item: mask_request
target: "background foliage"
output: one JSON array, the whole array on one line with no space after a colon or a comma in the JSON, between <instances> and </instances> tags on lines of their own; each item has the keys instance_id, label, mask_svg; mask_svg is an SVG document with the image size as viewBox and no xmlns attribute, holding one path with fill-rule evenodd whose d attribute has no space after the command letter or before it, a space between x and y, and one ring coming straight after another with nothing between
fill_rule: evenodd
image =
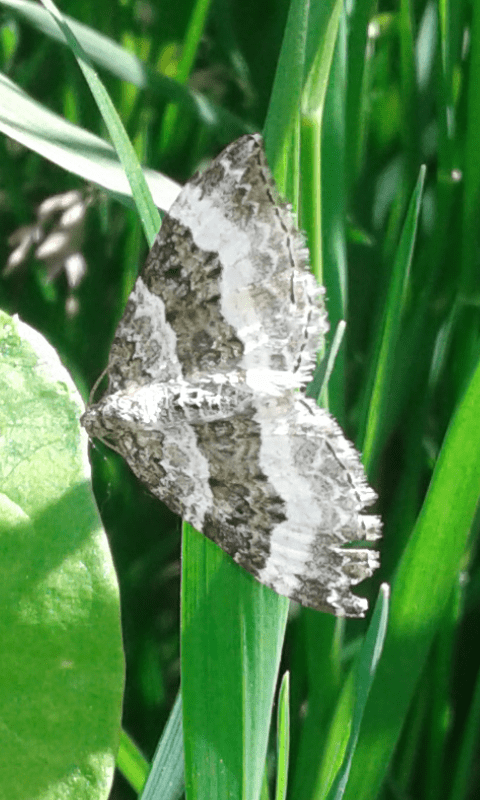
<instances>
[{"instance_id":1,"label":"background foliage","mask_svg":"<svg viewBox=\"0 0 480 800\"><path fill-rule=\"evenodd\" d=\"M479 285L478 239L480 103L480 1L378 3L357 0L344 14L337 3L269 2L117 2L65 3L61 10L109 39L88 48L142 163L181 182L230 140L249 130L263 130L268 110L267 147L276 176L296 206L310 241L314 271L325 284L332 328L344 316L349 324L329 387L329 405L363 453L384 521L381 572L363 590L374 600L381 580L392 581L392 612L384 651L367 705L345 796L349 798L465 798L479 796L479 776L473 756L477 749L480 703L478 630L480 577L476 546L478 527L475 511L480 488ZM0 306L41 331L56 349L85 396L104 367L112 336L147 246L137 215L118 186L108 192L88 187L71 160L73 175L10 138L0 137L0 263L6 265L0 283ZM121 461L98 445L92 449L95 492L120 579L127 671L123 727L150 760L179 687L180 522L139 486ZM350 669L366 628L362 621L341 622L297 607L290 612L280 671L290 670L290 759L288 796L300 800L325 797L348 736L360 690ZM3 73L43 106L105 139L107 130L70 50L31 24L33 13L27 3L2 2L0 42ZM83 193L83 212L68 229L63 251L44 256L33 248L20 264L10 262L12 232L35 223L38 207L47 197L74 189ZM293 137L285 144L280 120L296 83L302 112ZM120 753L123 772L134 785L135 752L124 740ZM304 48L281 49L289 12ZM233 703L225 702L219 725L226 731L239 723ZM128 799L137 795L119 773L111 797ZM0 122L16 111L11 95L3 95ZM271 784L277 748L270 738L267 773ZM43 230L59 231L57 215L40 219ZM66 256L82 253L86 268L66 266ZM187 539L186 563L195 564L195 539ZM222 686L203 686L205 707ZM219 582L227 604L228 582L237 580L225 574ZM269 615L285 613L259 597ZM252 797L236 774L238 796ZM276 101L268 107L278 63ZM297 187L294 165L300 164L301 193ZM255 656L267 662L273 651L265 649ZM228 656L216 668L226 675Z\"/></svg>"}]
</instances>

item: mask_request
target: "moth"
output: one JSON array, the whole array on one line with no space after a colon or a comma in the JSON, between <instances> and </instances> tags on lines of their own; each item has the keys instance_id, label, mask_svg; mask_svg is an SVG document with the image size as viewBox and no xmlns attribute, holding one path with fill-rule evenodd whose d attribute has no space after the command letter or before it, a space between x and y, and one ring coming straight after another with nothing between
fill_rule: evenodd
<instances>
[{"instance_id":1,"label":"moth","mask_svg":"<svg viewBox=\"0 0 480 800\"><path fill-rule=\"evenodd\" d=\"M99 437L119 452L152 493L217 544L262 583L303 605L342 616L364 616L368 601L352 593L351 587L370 576L380 563L377 551L354 543L372 541L380 537L380 518L364 512L377 497L366 481L360 457L330 414L305 395L328 325L322 291L309 270L306 244L295 226L290 207L281 201L266 160L261 136L255 133L234 141L202 172L187 182L165 219L128 301L112 345L107 369L108 388L100 401L89 405L81 421L91 437Z\"/></svg>"}]
</instances>

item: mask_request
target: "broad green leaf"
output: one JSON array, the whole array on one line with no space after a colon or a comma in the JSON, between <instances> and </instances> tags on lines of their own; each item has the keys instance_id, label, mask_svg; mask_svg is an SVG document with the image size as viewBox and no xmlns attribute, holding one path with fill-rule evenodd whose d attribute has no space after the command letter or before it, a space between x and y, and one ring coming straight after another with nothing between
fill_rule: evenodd
<instances>
[{"instance_id":1,"label":"broad green leaf","mask_svg":"<svg viewBox=\"0 0 480 800\"><path fill-rule=\"evenodd\" d=\"M0 730L0 795L11 800L85 800L106 800L109 794L119 736L124 674L117 579L91 491L86 436L78 423L83 404L70 378L52 347L35 330L3 313L0 317L0 416L1 420L0 585L0 702L2 722Z\"/></svg>"}]
</instances>

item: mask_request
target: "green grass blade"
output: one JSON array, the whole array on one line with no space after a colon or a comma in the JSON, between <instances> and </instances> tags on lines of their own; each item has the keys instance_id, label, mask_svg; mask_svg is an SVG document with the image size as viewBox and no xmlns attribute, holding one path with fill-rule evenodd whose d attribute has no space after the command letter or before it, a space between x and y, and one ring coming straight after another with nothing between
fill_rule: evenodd
<instances>
[{"instance_id":1,"label":"green grass blade","mask_svg":"<svg viewBox=\"0 0 480 800\"><path fill-rule=\"evenodd\" d=\"M451 709L450 688L452 677L452 663L456 641L455 630L461 618L463 590L459 581L451 595L449 603L440 625L432 650L430 661L432 666L428 665L425 671L428 677L428 689L431 701L428 711L428 722L430 730L429 742L424 751L425 775L425 800L435 800L442 796L445 777L444 765L450 763L449 744Z\"/></svg>"},{"instance_id":2,"label":"green grass blade","mask_svg":"<svg viewBox=\"0 0 480 800\"><path fill-rule=\"evenodd\" d=\"M467 113L464 172L465 187L463 203L461 252L461 280L463 292L477 291L478 285L478 265L477 260L478 240L478 200L480 189L480 160L478 156L478 141L480 133L480 98L478 90L478 82L480 78L480 2L476 0L472 6L473 17L471 31L471 53Z\"/></svg>"},{"instance_id":3,"label":"green grass blade","mask_svg":"<svg viewBox=\"0 0 480 800\"><path fill-rule=\"evenodd\" d=\"M396 762L395 777L395 784L400 792L407 792L416 764L417 756L422 744L422 736L428 715L428 709L431 698L431 694L428 690L429 677L426 669L419 683L414 700L409 710L405 725L401 751Z\"/></svg>"},{"instance_id":4,"label":"green grass blade","mask_svg":"<svg viewBox=\"0 0 480 800\"><path fill-rule=\"evenodd\" d=\"M183 547L182 614L182 686L186 792L188 800L228 796L233 800L258 798L262 785L271 712L289 602L260 584L223 553L220 548L184 523Z\"/></svg>"},{"instance_id":5,"label":"green grass blade","mask_svg":"<svg viewBox=\"0 0 480 800\"><path fill-rule=\"evenodd\" d=\"M32 99L6 76L0 73L0 130L14 140L68 171L107 190L124 203L131 205L131 189L125 176L125 172L112 146L101 138L69 122ZM144 174L156 206L164 210L168 210L176 198L181 187L172 180L153 170L144 169Z\"/></svg>"},{"instance_id":6,"label":"green grass blade","mask_svg":"<svg viewBox=\"0 0 480 800\"><path fill-rule=\"evenodd\" d=\"M186 82L192 70L197 54L200 43L205 31L205 26L211 3L211 0L197 0L193 8L190 21L183 44L181 57L178 65L177 78L182 84Z\"/></svg>"},{"instance_id":7,"label":"green grass blade","mask_svg":"<svg viewBox=\"0 0 480 800\"><path fill-rule=\"evenodd\" d=\"M420 516L401 560L393 583L390 622L383 653L368 702L364 721L345 796L349 800L369 800L377 795L402 728L417 683L433 640L447 608L451 594L457 581L480 493L480 370L479 364L453 418L445 439Z\"/></svg>"},{"instance_id":8,"label":"green grass blade","mask_svg":"<svg viewBox=\"0 0 480 800\"><path fill-rule=\"evenodd\" d=\"M342 4L339 0L329 0L328 3L316 5L309 20L307 47L309 57L306 63L307 72L302 95L302 115L308 119L320 122L322 118L330 73L337 36Z\"/></svg>"},{"instance_id":9,"label":"green grass blade","mask_svg":"<svg viewBox=\"0 0 480 800\"><path fill-rule=\"evenodd\" d=\"M368 38L368 25L372 17L377 4L375 0L358 0L352 7L348 20L349 33L348 41L346 123L346 146L345 150L347 178L349 187L356 181L364 156L365 141L368 132L367 123L369 69L371 56L367 54Z\"/></svg>"},{"instance_id":10,"label":"green grass blade","mask_svg":"<svg viewBox=\"0 0 480 800\"><path fill-rule=\"evenodd\" d=\"M401 129L407 166L407 173L412 182L415 178L418 167L418 154L420 150L418 143L418 112L417 83L414 40L415 36L415 25L414 14L411 0L400 0L399 22L400 44L400 60L402 88L401 96L403 108L401 118Z\"/></svg>"},{"instance_id":11,"label":"green grass blade","mask_svg":"<svg viewBox=\"0 0 480 800\"><path fill-rule=\"evenodd\" d=\"M265 769L264 773L264 777L262 785L262 787L260 795L260 800L270 800L268 781L267 769Z\"/></svg>"},{"instance_id":12,"label":"green grass blade","mask_svg":"<svg viewBox=\"0 0 480 800\"><path fill-rule=\"evenodd\" d=\"M129 737L122 728L116 762L116 766L128 782L135 792L139 794L144 786L149 772L149 764L130 737Z\"/></svg>"},{"instance_id":13,"label":"green grass blade","mask_svg":"<svg viewBox=\"0 0 480 800\"><path fill-rule=\"evenodd\" d=\"M109 37L82 23L65 14L63 18L89 58L96 64L121 80L129 82L142 89L148 89L160 100L178 103L182 109L194 112L202 123L208 127L217 129L217 135L226 141L247 131L250 126L233 114L218 106L205 96L174 79L156 71ZM64 44L68 41L48 12L30 0L0 0L0 4L11 11L49 37Z\"/></svg>"},{"instance_id":14,"label":"green grass blade","mask_svg":"<svg viewBox=\"0 0 480 800\"><path fill-rule=\"evenodd\" d=\"M464 2L459 3L454 0L439 0L438 6L439 36L441 52L441 73L439 77L439 111L438 115L439 129L439 164L440 170L444 171L442 177L448 175L449 171L457 165L457 154L456 154L458 115L457 103L458 99L458 78L460 74L460 66L463 59L462 49L464 45L462 41L464 29Z\"/></svg>"},{"instance_id":15,"label":"green grass blade","mask_svg":"<svg viewBox=\"0 0 480 800\"><path fill-rule=\"evenodd\" d=\"M283 677L279 694L277 724L277 761L276 784L275 800L285 800L287 793L287 783L288 777L289 755L290 719L289 703L290 693L290 685L289 674L287 671Z\"/></svg>"},{"instance_id":16,"label":"green grass blade","mask_svg":"<svg viewBox=\"0 0 480 800\"><path fill-rule=\"evenodd\" d=\"M194 5L185 38L183 42L181 55L176 69L176 80L182 85L186 84L194 65L200 43L205 31L205 27L211 3L211 0L197 0ZM166 146L175 135L175 128L179 120L182 109L176 104L170 104L165 111L162 127L161 138Z\"/></svg>"},{"instance_id":17,"label":"green grass blade","mask_svg":"<svg viewBox=\"0 0 480 800\"><path fill-rule=\"evenodd\" d=\"M327 89L323 103L321 133L319 138L321 167L319 184L311 202L321 208L321 263L318 264L325 288L330 327L327 342L332 343L333 331L339 328L349 316L346 234L346 224L347 200L345 190L345 135L346 71L345 63L346 33L345 13L339 14L339 7L334 5L334 11L324 34L323 55L326 63L319 72L326 72L326 67L330 66ZM347 336L345 342L338 352L330 380L322 398L322 405L330 409L341 425L345 425L345 357Z\"/></svg>"},{"instance_id":18,"label":"green grass blade","mask_svg":"<svg viewBox=\"0 0 480 800\"><path fill-rule=\"evenodd\" d=\"M123 47L107 36L65 14L63 19L87 55L100 67L106 70L121 80L129 81L140 88L147 88L149 81L147 66L134 54L129 52ZM13 12L48 37L65 45L68 41L65 35L52 18L48 11L30 0L0 0L0 5ZM171 92L165 91L165 99L169 99L175 88L175 81L162 77L164 82L165 89L172 87Z\"/></svg>"},{"instance_id":19,"label":"green grass blade","mask_svg":"<svg viewBox=\"0 0 480 800\"><path fill-rule=\"evenodd\" d=\"M94 97L124 169L131 187L133 196L149 245L152 245L160 227L160 217L150 193L136 154L123 125L106 90L90 62L85 52L76 39L52 0L42 0L43 4L54 18L62 31L85 77Z\"/></svg>"},{"instance_id":20,"label":"green grass blade","mask_svg":"<svg viewBox=\"0 0 480 800\"><path fill-rule=\"evenodd\" d=\"M472 771L476 766L476 761L475 757L478 753L478 745L480 733L480 671L478 671L473 697L471 702L463 735L459 754L455 768L452 789L448 800L466 800L469 796L469 787Z\"/></svg>"},{"instance_id":21,"label":"green grass blade","mask_svg":"<svg viewBox=\"0 0 480 800\"><path fill-rule=\"evenodd\" d=\"M297 649L298 669L292 668L292 680L305 681L308 688L308 703L305 716L301 709L302 723L300 731L296 730L298 742L292 751L290 785L290 795L297 800L311 800L317 783L320 758L325 746L331 715L335 706L344 676L341 663L342 646L345 629L345 620L318 613L310 609L302 609L302 631L305 641ZM297 704L292 707L292 729L295 733L295 714L299 714L298 699Z\"/></svg>"},{"instance_id":22,"label":"green grass blade","mask_svg":"<svg viewBox=\"0 0 480 800\"><path fill-rule=\"evenodd\" d=\"M327 794L327 800L341 800L344 794L359 736L367 701L376 672L386 635L389 605L389 586L385 583L381 587L372 617L354 666L354 703L351 715L350 735L342 763ZM336 718L327 746L325 759L329 772L335 762L335 753L338 745L337 724L344 726L347 720ZM321 798L325 796L321 784L314 797Z\"/></svg>"},{"instance_id":23,"label":"green grass blade","mask_svg":"<svg viewBox=\"0 0 480 800\"><path fill-rule=\"evenodd\" d=\"M346 287L345 226L344 166L343 162L345 82L344 51L344 25L338 4L315 4L315 21L310 24L308 42L317 46L316 52L310 46L310 77L303 95L304 108L311 116L302 123L302 204L301 227L306 229L318 279L326 284L326 295L332 334L336 327L340 333L345 324L336 325L334 321L344 316ZM306 715L302 715L302 725L297 728L290 782L292 796L299 800L310 800L316 783L319 755L324 744L331 711L335 703L341 677L339 658L342 623L303 608L302 619L306 653L305 680L308 687ZM331 383L321 399L323 405L329 405L342 422L344 404L343 353L341 349L336 358ZM318 371L308 391L319 390L323 375ZM323 362L322 367L328 373L333 365ZM299 677L292 668L293 680L301 681ZM330 350L333 358L339 342Z\"/></svg>"},{"instance_id":24,"label":"green grass blade","mask_svg":"<svg viewBox=\"0 0 480 800\"><path fill-rule=\"evenodd\" d=\"M306 0L291 0L281 50L276 69L269 107L264 128L264 136L268 160L273 173L281 189L285 190L286 180L285 164L293 130L300 110L304 78L307 36L309 21L310 3Z\"/></svg>"},{"instance_id":25,"label":"green grass blade","mask_svg":"<svg viewBox=\"0 0 480 800\"><path fill-rule=\"evenodd\" d=\"M179 800L184 790L184 768L183 745L182 712L181 694L179 692L155 753L149 775L139 800Z\"/></svg>"},{"instance_id":26,"label":"green grass blade","mask_svg":"<svg viewBox=\"0 0 480 800\"><path fill-rule=\"evenodd\" d=\"M390 390L390 383L396 351L399 341L402 318L405 309L406 295L412 261L426 170L422 167L414 190L401 236L381 323L380 331L377 337L378 345L378 354L373 361L371 397L365 396L368 406L364 426L364 433L361 437L364 463L370 475L374 471L380 450L384 443L384 439L387 428L385 421L388 417L388 409Z\"/></svg>"},{"instance_id":27,"label":"green grass blade","mask_svg":"<svg viewBox=\"0 0 480 800\"><path fill-rule=\"evenodd\" d=\"M327 394L327 390L328 386L344 336L346 327L346 322L341 319L335 330L330 348L322 365L322 371L318 373L318 384L319 388L316 392L317 401L320 406L325 407L328 399ZM317 380L317 374L314 379Z\"/></svg>"},{"instance_id":28,"label":"green grass blade","mask_svg":"<svg viewBox=\"0 0 480 800\"><path fill-rule=\"evenodd\" d=\"M302 227L306 232L310 250L312 271L320 285L325 283L323 264L322 196L323 186L322 161L322 123L328 82L337 38L340 15L342 4L341 0L329 3L330 14L317 14L309 26L308 45L314 40L317 45L306 79L302 99L301 157L302 161L302 188L301 221ZM324 5L317 4L317 8ZM334 324L338 321L335 317Z\"/></svg>"}]
</instances>

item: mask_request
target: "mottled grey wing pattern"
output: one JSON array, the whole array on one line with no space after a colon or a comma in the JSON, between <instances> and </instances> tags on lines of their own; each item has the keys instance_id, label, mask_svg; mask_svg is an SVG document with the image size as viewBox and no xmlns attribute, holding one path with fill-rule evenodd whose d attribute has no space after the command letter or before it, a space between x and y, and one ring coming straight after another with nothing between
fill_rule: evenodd
<instances>
[{"instance_id":1,"label":"mottled grey wing pattern","mask_svg":"<svg viewBox=\"0 0 480 800\"><path fill-rule=\"evenodd\" d=\"M328 326L321 293L307 267L307 251L288 207L281 203L265 159L261 137L249 134L229 145L209 167L185 186L166 218L133 290L115 336L108 365L109 388L100 402L89 407L82 421L89 433L110 443L156 496L222 547L233 558L267 586L306 605L340 615L362 616L368 603L351 592L351 586L370 576L378 564L378 554L369 548L344 548L345 543L376 539L380 534L379 518L362 513L376 498L366 482L359 456L330 415L305 396L302 389L311 377L315 356Z\"/></svg>"}]
</instances>

